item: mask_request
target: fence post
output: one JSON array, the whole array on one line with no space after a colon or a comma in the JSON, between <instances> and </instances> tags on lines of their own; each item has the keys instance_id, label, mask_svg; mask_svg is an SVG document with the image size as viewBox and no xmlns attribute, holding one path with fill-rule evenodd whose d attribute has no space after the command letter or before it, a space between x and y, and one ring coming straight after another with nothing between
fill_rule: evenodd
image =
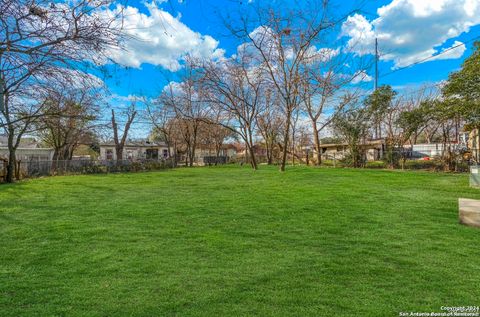
<instances>
[{"instance_id":1,"label":"fence post","mask_svg":"<svg viewBox=\"0 0 480 317\"><path fill-rule=\"evenodd\" d=\"M1 160L3 164L2 167L3 172L1 176L2 180L5 181L7 173L7 170L8 160L1 158L0 160Z\"/></svg>"}]
</instances>

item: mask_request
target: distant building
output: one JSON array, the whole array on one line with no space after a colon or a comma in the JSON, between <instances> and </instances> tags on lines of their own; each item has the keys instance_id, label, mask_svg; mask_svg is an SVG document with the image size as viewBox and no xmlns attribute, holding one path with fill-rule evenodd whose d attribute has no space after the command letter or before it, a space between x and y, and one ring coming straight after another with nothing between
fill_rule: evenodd
<instances>
[{"instance_id":1,"label":"distant building","mask_svg":"<svg viewBox=\"0 0 480 317\"><path fill-rule=\"evenodd\" d=\"M265 147L261 144L254 144L253 147L253 151L257 160L260 161L264 161L266 160L267 152ZM245 160L248 161L250 160L249 152L245 145L236 143L238 144L231 145L236 148L237 157Z\"/></svg>"},{"instance_id":2,"label":"distant building","mask_svg":"<svg viewBox=\"0 0 480 317\"><path fill-rule=\"evenodd\" d=\"M197 165L205 165L210 163L215 162L217 154L215 149L211 146L198 145L195 151L195 158L194 160ZM237 157L237 149L234 145L230 144L223 144L217 156L220 158L218 163L226 163Z\"/></svg>"},{"instance_id":3,"label":"distant building","mask_svg":"<svg viewBox=\"0 0 480 317\"><path fill-rule=\"evenodd\" d=\"M130 141L125 144L123 151L123 156L120 160L158 160L165 159L169 158L169 153L168 146L163 142L135 141ZM100 144L100 160L117 160L115 146L113 142L106 143Z\"/></svg>"},{"instance_id":4,"label":"distant building","mask_svg":"<svg viewBox=\"0 0 480 317\"><path fill-rule=\"evenodd\" d=\"M369 140L364 143L359 145L365 152L367 161L372 161L381 160L385 152L386 144L384 139L378 139L376 140ZM321 144L322 156L325 159L344 159L349 152L349 147L347 143L340 143L336 144Z\"/></svg>"},{"instance_id":5,"label":"distant building","mask_svg":"<svg viewBox=\"0 0 480 317\"><path fill-rule=\"evenodd\" d=\"M444 146L442 143L433 143L429 144L416 144L412 146L410 145L404 147L409 151L410 155L409 156L414 159L417 158L429 157L432 158L437 157L441 157L445 151ZM459 145L457 144L450 143L446 145L448 146L452 146L456 147Z\"/></svg>"},{"instance_id":6,"label":"distant building","mask_svg":"<svg viewBox=\"0 0 480 317\"><path fill-rule=\"evenodd\" d=\"M444 152L449 149L454 151L467 152L471 154L471 158L477 162L479 162L480 155L479 154L479 133L477 128L475 130L467 132L463 132L459 133L458 137L458 141L448 143L444 145L443 143L418 144L412 145L405 145L405 149L409 152L411 158L415 159L416 158L430 157L431 158L439 157L443 156Z\"/></svg>"},{"instance_id":7,"label":"distant building","mask_svg":"<svg viewBox=\"0 0 480 317\"><path fill-rule=\"evenodd\" d=\"M43 147L35 138L21 138L20 144L15 153L16 155L16 159L20 161L47 161L52 160L54 153L54 149L50 148ZM8 138L5 136L0 136L0 158L8 159L9 155L8 142Z\"/></svg>"}]
</instances>

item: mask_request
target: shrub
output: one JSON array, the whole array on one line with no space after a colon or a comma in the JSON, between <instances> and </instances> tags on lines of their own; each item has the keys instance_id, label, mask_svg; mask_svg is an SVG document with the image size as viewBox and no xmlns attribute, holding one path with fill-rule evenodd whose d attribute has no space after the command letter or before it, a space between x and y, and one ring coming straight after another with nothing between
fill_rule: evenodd
<instances>
[{"instance_id":1,"label":"shrub","mask_svg":"<svg viewBox=\"0 0 480 317\"><path fill-rule=\"evenodd\" d=\"M429 170L438 171L443 169L442 163L436 160L409 160L405 162L405 169L420 170Z\"/></svg>"},{"instance_id":2,"label":"shrub","mask_svg":"<svg viewBox=\"0 0 480 317\"><path fill-rule=\"evenodd\" d=\"M365 167L367 168L378 169L383 169L388 167L388 164L386 162L382 161L369 161L371 162L367 162Z\"/></svg>"}]
</instances>

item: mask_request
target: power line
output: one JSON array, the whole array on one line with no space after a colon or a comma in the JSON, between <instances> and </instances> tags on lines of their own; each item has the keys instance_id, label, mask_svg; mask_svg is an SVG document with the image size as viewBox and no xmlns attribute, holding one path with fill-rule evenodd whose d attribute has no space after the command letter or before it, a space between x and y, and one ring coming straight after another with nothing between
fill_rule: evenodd
<instances>
[{"instance_id":1,"label":"power line","mask_svg":"<svg viewBox=\"0 0 480 317\"><path fill-rule=\"evenodd\" d=\"M399 96L405 97L408 96L412 96L419 92L427 91L434 88L442 88L442 82L438 83L434 83L429 85L422 85L420 88L412 90L408 90L404 93L399 93Z\"/></svg>"},{"instance_id":2,"label":"power line","mask_svg":"<svg viewBox=\"0 0 480 317\"><path fill-rule=\"evenodd\" d=\"M480 36L477 36L463 43L455 45L437 54L423 59L403 67L398 68L380 76L381 78L384 77L388 76L392 74L409 68L425 62L429 60L433 59L457 48L463 46L467 43L473 42L474 41L480 39Z\"/></svg>"}]
</instances>

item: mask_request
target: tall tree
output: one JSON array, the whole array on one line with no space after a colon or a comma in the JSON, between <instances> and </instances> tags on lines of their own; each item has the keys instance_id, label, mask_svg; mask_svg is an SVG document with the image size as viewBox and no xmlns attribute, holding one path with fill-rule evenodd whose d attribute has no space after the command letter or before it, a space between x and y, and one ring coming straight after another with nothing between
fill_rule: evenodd
<instances>
[{"instance_id":1,"label":"tall tree","mask_svg":"<svg viewBox=\"0 0 480 317\"><path fill-rule=\"evenodd\" d=\"M175 116L175 111L170 105L168 94L163 94L154 101L150 101L145 98L143 102L146 104L146 116L153 126L154 133L163 141L164 141L168 148L168 157L173 159L174 167L177 163L177 146L174 133L175 131L173 123L172 125L172 120Z\"/></svg>"},{"instance_id":2,"label":"tall tree","mask_svg":"<svg viewBox=\"0 0 480 317\"><path fill-rule=\"evenodd\" d=\"M27 99L36 99L35 94L41 84L78 77L79 71L72 73L71 69L78 69L80 65L91 65L92 55L96 61L106 57L106 53L112 47L120 46L122 34L121 16L123 12L117 11L112 15L101 14L113 1L108 0L86 0L55 2L47 0L1 0L0 5L0 88L2 125L8 137L9 161L6 180L12 183L16 158L15 153L22 137L41 115L43 104L32 101L25 105Z\"/></svg>"},{"instance_id":3,"label":"tall tree","mask_svg":"<svg viewBox=\"0 0 480 317\"><path fill-rule=\"evenodd\" d=\"M126 110L126 120L124 129L121 138L119 135L118 123L116 118L114 109L111 110L112 115L111 119L112 123L113 135L115 145L116 157L118 164L123 158L123 152L126 141L128 137L128 133L135 118L137 114L134 103Z\"/></svg>"},{"instance_id":4,"label":"tall tree","mask_svg":"<svg viewBox=\"0 0 480 317\"><path fill-rule=\"evenodd\" d=\"M475 42L475 50L472 55L465 60L460 71L451 74L447 82L442 91L445 98L455 100L455 106L469 125L474 128L480 129L480 42Z\"/></svg>"},{"instance_id":5,"label":"tall tree","mask_svg":"<svg viewBox=\"0 0 480 317\"><path fill-rule=\"evenodd\" d=\"M365 150L363 145L368 134L368 122L370 118L367 109L356 107L345 109L336 115L332 123L334 132L338 135L347 143L349 150L349 154L351 161L351 165L356 168L364 166L365 160Z\"/></svg>"},{"instance_id":6,"label":"tall tree","mask_svg":"<svg viewBox=\"0 0 480 317\"><path fill-rule=\"evenodd\" d=\"M265 149L267 158L267 164L272 166L274 159L278 158L276 154L281 133L283 124L283 120L278 112L276 108L276 103L278 102L278 98L273 95L271 90L267 90L265 97L265 107L262 112L257 115L256 119L256 123L261 136L265 145Z\"/></svg>"},{"instance_id":7,"label":"tall tree","mask_svg":"<svg viewBox=\"0 0 480 317\"><path fill-rule=\"evenodd\" d=\"M71 160L74 150L78 147L83 140L88 139L95 126L94 120L97 118L98 110L97 102L99 101L99 95L86 89L68 89L64 89L51 91L46 98L45 103L45 116L40 117L36 125L43 140L46 144L54 149L53 160Z\"/></svg>"},{"instance_id":8,"label":"tall tree","mask_svg":"<svg viewBox=\"0 0 480 317\"><path fill-rule=\"evenodd\" d=\"M179 75L179 82L172 82L164 89L163 93L166 98L164 98L175 113L177 118L176 123L183 126L181 130L186 147L187 156L189 165L193 166L195 162L196 152L199 139L199 129L202 122L206 122L210 114L210 109L204 97L206 89L197 65L197 61L193 57L188 57L182 71Z\"/></svg>"},{"instance_id":9,"label":"tall tree","mask_svg":"<svg viewBox=\"0 0 480 317\"><path fill-rule=\"evenodd\" d=\"M224 114L217 123L230 130L241 138L245 144L251 166L255 171L258 167L257 160L254 147L255 143L255 135L258 115L263 111L265 104L262 98L265 96L265 82L261 71L251 67L251 57L249 53L245 51L241 51L236 57L219 63L208 62L203 65L203 82L206 89L205 97L209 102L220 110Z\"/></svg>"},{"instance_id":10,"label":"tall tree","mask_svg":"<svg viewBox=\"0 0 480 317\"><path fill-rule=\"evenodd\" d=\"M312 49L308 55L302 66L301 89L300 93L302 102L301 108L308 118L309 118L313 134L314 148L316 155L315 165L320 165L322 157L321 154L321 148L320 135L331 123L334 117L352 102L361 92L361 83L370 79L365 70L369 67L367 58L357 56L349 53L346 47L342 53L339 49L323 48L321 49ZM332 47L336 46L339 47L345 46L339 38L330 40L328 45Z\"/></svg>"},{"instance_id":11,"label":"tall tree","mask_svg":"<svg viewBox=\"0 0 480 317\"><path fill-rule=\"evenodd\" d=\"M342 17L337 19L332 13L330 1L323 0L321 1L314 1L296 2L296 7L289 10L283 10L281 3L276 3L269 5L258 5L252 14L241 17L239 25L229 25L231 32L244 41L243 47L254 52L258 68L262 70L269 82L281 99L277 110L282 113L284 120L282 139L282 153L280 170L285 172L291 130L292 116L295 110L302 103L301 92L301 85L304 68L320 40L324 34L338 26L343 19Z\"/></svg>"},{"instance_id":12,"label":"tall tree","mask_svg":"<svg viewBox=\"0 0 480 317\"><path fill-rule=\"evenodd\" d=\"M388 85L384 85L375 90L372 94L367 97L365 101L365 104L370 115L374 129L374 137L377 139L382 137L382 125L383 119L385 115L391 107L394 99L397 93Z\"/></svg>"}]
</instances>

